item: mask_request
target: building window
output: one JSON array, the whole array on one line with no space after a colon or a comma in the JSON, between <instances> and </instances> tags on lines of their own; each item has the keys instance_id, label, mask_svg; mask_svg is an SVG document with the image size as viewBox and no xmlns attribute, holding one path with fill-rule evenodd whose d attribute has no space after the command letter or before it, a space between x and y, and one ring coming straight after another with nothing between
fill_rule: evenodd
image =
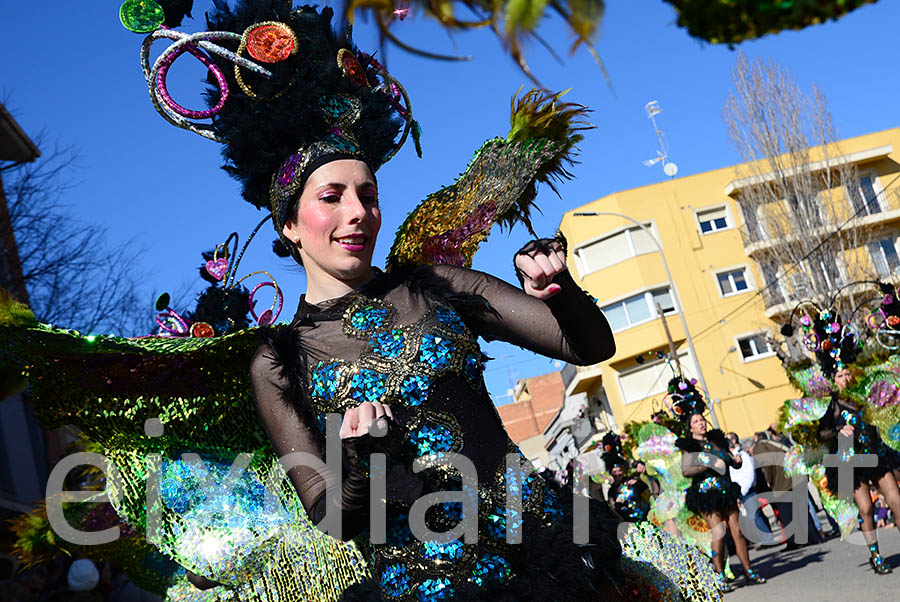
<instances>
[{"instance_id":1,"label":"building window","mask_svg":"<svg viewBox=\"0 0 900 602\"><path fill-rule=\"evenodd\" d=\"M657 303L665 314L674 313L676 310L674 302L668 287L661 287L632 296L618 302L602 306L601 309L606 317L613 331L617 332L638 324L646 322L658 316Z\"/></svg>"},{"instance_id":2,"label":"building window","mask_svg":"<svg viewBox=\"0 0 900 602\"><path fill-rule=\"evenodd\" d=\"M900 268L900 259L896 248L894 239L884 239L867 245L876 271L881 278L891 278Z\"/></svg>"},{"instance_id":3,"label":"building window","mask_svg":"<svg viewBox=\"0 0 900 602\"><path fill-rule=\"evenodd\" d=\"M730 226L726 207L722 206L714 209L706 210L697 212L697 218L701 233L705 234L729 228Z\"/></svg>"},{"instance_id":4,"label":"building window","mask_svg":"<svg viewBox=\"0 0 900 602\"><path fill-rule=\"evenodd\" d=\"M672 377L672 371L667 362L662 361L647 363L638 368L620 373L618 378L623 404L634 403L665 392L669 381ZM679 354L679 362L688 378L694 377L693 366L686 351Z\"/></svg>"},{"instance_id":5,"label":"building window","mask_svg":"<svg viewBox=\"0 0 900 602\"><path fill-rule=\"evenodd\" d=\"M655 252L658 250L649 233L641 228L633 227L599 239L580 247L575 250L575 255L582 276L595 271L601 270L634 256ZM650 227L650 223L644 225Z\"/></svg>"},{"instance_id":6,"label":"building window","mask_svg":"<svg viewBox=\"0 0 900 602\"><path fill-rule=\"evenodd\" d=\"M766 357L773 355L774 353L765 336L765 333L757 333L755 334L738 338L738 345L744 361Z\"/></svg>"},{"instance_id":7,"label":"building window","mask_svg":"<svg viewBox=\"0 0 900 602\"><path fill-rule=\"evenodd\" d=\"M855 215L859 217L878 213L882 211L881 204L879 200L879 187L876 181L878 176L873 172L864 174L860 174L857 185L850 188L848 192L851 200Z\"/></svg>"},{"instance_id":8,"label":"building window","mask_svg":"<svg viewBox=\"0 0 900 602\"><path fill-rule=\"evenodd\" d=\"M717 279L721 294L725 297L743 292L750 288L746 274L746 268L738 268L740 269L726 271L716 274Z\"/></svg>"}]
</instances>

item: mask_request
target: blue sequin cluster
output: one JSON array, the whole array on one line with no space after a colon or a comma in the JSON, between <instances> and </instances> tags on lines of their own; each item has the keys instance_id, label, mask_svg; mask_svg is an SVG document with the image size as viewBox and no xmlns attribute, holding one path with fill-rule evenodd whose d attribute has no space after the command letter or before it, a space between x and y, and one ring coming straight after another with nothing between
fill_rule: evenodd
<instances>
[{"instance_id":1,"label":"blue sequin cluster","mask_svg":"<svg viewBox=\"0 0 900 602\"><path fill-rule=\"evenodd\" d=\"M353 374L350 379L350 386L348 394L350 398L357 402L371 402L380 401L386 392L385 374L369 369L361 369Z\"/></svg>"},{"instance_id":2,"label":"blue sequin cluster","mask_svg":"<svg viewBox=\"0 0 900 602\"><path fill-rule=\"evenodd\" d=\"M423 553L424 557L429 559L450 562L455 561L462 557L464 548L463 544L460 540L456 540L445 543L441 543L430 541L423 542Z\"/></svg>"},{"instance_id":3,"label":"blue sequin cluster","mask_svg":"<svg viewBox=\"0 0 900 602\"><path fill-rule=\"evenodd\" d=\"M411 586L411 581L408 569L404 564L389 564L381 572L380 583L385 595L392 598L400 596L407 592Z\"/></svg>"},{"instance_id":4,"label":"blue sequin cluster","mask_svg":"<svg viewBox=\"0 0 900 602\"><path fill-rule=\"evenodd\" d=\"M465 326L458 314L448 307L442 306L438 306L435 310L435 314L440 324L441 324L455 334L463 334L465 331Z\"/></svg>"},{"instance_id":5,"label":"blue sequin cluster","mask_svg":"<svg viewBox=\"0 0 900 602\"><path fill-rule=\"evenodd\" d=\"M357 337L369 335L390 325L393 320L395 312L392 306L386 302L376 299L369 299L361 296L354 299L347 311L343 325L345 333Z\"/></svg>"},{"instance_id":6,"label":"blue sequin cluster","mask_svg":"<svg viewBox=\"0 0 900 602\"><path fill-rule=\"evenodd\" d=\"M453 353L455 350L455 346L451 340L432 333L425 333L422 338L419 350L419 361L425 364L433 371L439 371L448 367L454 359Z\"/></svg>"},{"instance_id":7,"label":"blue sequin cluster","mask_svg":"<svg viewBox=\"0 0 900 602\"><path fill-rule=\"evenodd\" d=\"M429 602L443 600L452 600L455 594L455 590L448 578L438 578L434 579L427 579L420 584L416 591L416 599L421 602Z\"/></svg>"},{"instance_id":8,"label":"blue sequin cluster","mask_svg":"<svg viewBox=\"0 0 900 602\"><path fill-rule=\"evenodd\" d=\"M339 361L325 362L320 361L314 369L311 376L312 388L312 395L328 401L334 400L336 395L340 379L342 365Z\"/></svg>"},{"instance_id":9,"label":"blue sequin cluster","mask_svg":"<svg viewBox=\"0 0 900 602\"><path fill-rule=\"evenodd\" d=\"M487 554L479 558L474 567L469 580L481 587L490 584L495 584L504 582L511 576L512 572L509 562L499 555L493 554Z\"/></svg>"},{"instance_id":10,"label":"blue sequin cluster","mask_svg":"<svg viewBox=\"0 0 900 602\"><path fill-rule=\"evenodd\" d=\"M399 329L395 329L378 333L372 336L370 344L371 349L374 354L387 359L395 359L401 355L405 349L406 341L403 331Z\"/></svg>"},{"instance_id":11,"label":"blue sequin cluster","mask_svg":"<svg viewBox=\"0 0 900 602\"><path fill-rule=\"evenodd\" d=\"M401 398L405 400L406 404L413 407L421 405L427 397L428 391L432 383L432 379L428 376L417 374L413 374L404 378L400 385Z\"/></svg>"},{"instance_id":12,"label":"blue sequin cluster","mask_svg":"<svg viewBox=\"0 0 900 602\"><path fill-rule=\"evenodd\" d=\"M718 476L709 476L699 483L698 487L699 493L706 493L718 490L722 493L726 492L724 480Z\"/></svg>"},{"instance_id":13,"label":"blue sequin cluster","mask_svg":"<svg viewBox=\"0 0 900 602\"><path fill-rule=\"evenodd\" d=\"M425 424L413 431L410 435L410 439L412 443L416 448L419 456L441 452L450 452L454 447L455 443L453 433L449 428L443 425L433 424Z\"/></svg>"},{"instance_id":14,"label":"blue sequin cluster","mask_svg":"<svg viewBox=\"0 0 900 602\"><path fill-rule=\"evenodd\" d=\"M424 403L433 384L439 377L454 371L462 375L474 389L483 390L481 353L475 340L457 313L451 308L439 305L417 322L403 327L395 327L396 311L389 302L359 295L352 299L343 316L342 329L345 335L365 340L369 343L352 370L341 360L320 361L311 372L311 393L318 413L341 412L352 404L368 401L419 407Z\"/></svg>"}]
</instances>

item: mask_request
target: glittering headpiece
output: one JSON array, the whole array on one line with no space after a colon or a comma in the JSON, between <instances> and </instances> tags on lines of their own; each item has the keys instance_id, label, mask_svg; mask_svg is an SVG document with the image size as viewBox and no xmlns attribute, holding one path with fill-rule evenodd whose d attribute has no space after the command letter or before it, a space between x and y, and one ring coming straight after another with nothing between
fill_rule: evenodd
<instances>
[{"instance_id":1,"label":"glittering headpiece","mask_svg":"<svg viewBox=\"0 0 900 602\"><path fill-rule=\"evenodd\" d=\"M327 161L350 158L366 162L374 172L397 152L411 132L420 155L418 126L413 119L409 100L402 86L371 56L359 51L352 43L349 27L338 35L332 28L333 9L304 6L294 10L290 0L237 0L232 8L223 0L213 0L214 9L206 15L209 31L189 35L172 29L191 8L186 0L126 0L119 11L123 24L134 32L149 33L142 47L142 63L154 108L172 124L224 143L225 170L241 182L245 199L259 208L270 208L274 227L285 247L291 248L281 231L297 196L310 173ZM166 89L166 76L173 62L185 52L195 57L208 69L212 86L206 92L207 110L188 110L174 101ZM174 41L151 66L149 56L152 43L160 38Z\"/></svg>"},{"instance_id":2,"label":"glittering headpiece","mask_svg":"<svg viewBox=\"0 0 900 602\"><path fill-rule=\"evenodd\" d=\"M895 351L900 348L900 289L895 288L891 283L877 282L878 287L883 296L877 305L866 318L866 324L869 328L875 340L882 346L891 351Z\"/></svg>"},{"instance_id":3,"label":"glittering headpiece","mask_svg":"<svg viewBox=\"0 0 900 602\"><path fill-rule=\"evenodd\" d=\"M794 309L788 322L781 329L781 334L788 338L795 332L792 323L793 317L798 311L802 314L799 321L804 333L803 341L807 349L814 353L822 372L826 377L831 378L839 371L856 360L860 346L858 333L849 320L845 324L833 307L822 308L810 301L801 301Z\"/></svg>"},{"instance_id":4,"label":"glittering headpiece","mask_svg":"<svg viewBox=\"0 0 900 602\"><path fill-rule=\"evenodd\" d=\"M682 375L676 375L669 381L668 385L667 404L676 418L682 421L688 421L692 415L698 413L702 414L706 408L706 404L701 393L696 387L696 379L688 379Z\"/></svg>"},{"instance_id":5,"label":"glittering headpiece","mask_svg":"<svg viewBox=\"0 0 900 602\"><path fill-rule=\"evenodd\" d=\"M605 464L607 473L615 466L627 467L628 461L622 455L622 442L620 436L613 432L607 432L604 436L601 443L603 451L601 457Z\"/></svg>"},{"instance_id":6,"label":"glittering headpiece","mask_svg":"<svg viewBox=\"0 0 900 602\"><path fill-rule=\"evenodd\" d=\"M200 268L200 276L211 285L198 295L196 308L183 316L170 307L170 295L164 292L156 300L155 308L157 312L156 322L162 336L206 338L223 335L247 328L250 324L248 311L258 326L267 326L277 319L283 306L283 293L271 275L262 269L237 278L237 270L244 253L258 230L269 218L265 218L255 228L238 254L238 234L234 232L212 251L202 253L204 261ZM257 314L256 295L263 288L273 288L272 305ZM261 275L268 278L249 291L242 284L249 279Z\"/></svg>"}]
</instances>

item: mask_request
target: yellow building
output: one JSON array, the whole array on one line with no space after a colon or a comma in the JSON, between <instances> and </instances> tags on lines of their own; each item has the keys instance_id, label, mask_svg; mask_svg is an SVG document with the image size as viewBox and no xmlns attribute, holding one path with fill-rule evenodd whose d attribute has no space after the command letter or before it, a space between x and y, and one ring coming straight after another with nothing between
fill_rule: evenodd
<instances>
[{"instance_id":1,"label":"yellow building","mask_svg":"<svg viewBox=\"0 0 900 602\"><path fill-rule=\"evenodd\" d=\"M645 420L661 405L671 370L653 354L668 350L667 338L656 308L661 306L687 376L698 376L681 321L686 322L720 427L746 437L774 422L779 405L798 394L789 384L776 351L778 330L797 301L809 295L801 283L793 281L787 269L760 258L790 240L773 239L757 215L742 205L742 191L766 181L768 174L739 178L748 171L734 166L612 194L565 213L559 227L568 240L570 270L578 283L597 298L616 334L617 353L611 360L595 366L563 370L567 395L586 393L589 398L600 397L603 388L618 428L630 421ZM844 227L865 232L865 242L852 256L864 257L868 275L892 279L900 265L896 243L900 221L900 129L896 128L841 141L826 154L821 148L812 150L813 170L823 171L827 165L853 164L859 172L859 191L831 191L839 215L849 217ZM810 258L803 267L838 285L848 283L844 257ZM623 213L649 228L661 245L677 290L672 292L660 253L647 232L621 217L606 215L578 216L580 212ZM803 236L803 228L798 226L795 235Z\"/></svg>"}]
</instances>

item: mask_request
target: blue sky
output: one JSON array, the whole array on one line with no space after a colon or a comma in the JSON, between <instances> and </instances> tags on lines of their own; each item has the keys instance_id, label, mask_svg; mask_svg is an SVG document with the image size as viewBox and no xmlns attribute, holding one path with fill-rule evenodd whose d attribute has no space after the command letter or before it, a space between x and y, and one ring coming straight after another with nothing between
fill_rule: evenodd
<instances>
[{"instance_id":1,"label":"blue sky","mask_svg":"<svg viewBox=\"0 0 900 602\"><path fill-rule=\"evenodd\" d=\"M76 219L107 226L112 244L134 239L142 254L127 259L142 276L149 308L159 291L191 291L173 300L173 307L187 311L204 283L195 277L201 251L211 248L236 229L244 238L263 215L240 199L238 185L221 170L218 144L169 125L152 108L140 70L139 53L142 37L124 29L118 21L118 0L97 0L90 2L0 3L0 98L30 136L46 130L49 142L77 146L80 156L75 185L66 199ZM539 234L553 234L564 211L616 191L658 182L665 177L660 167L646 168L641 161L654 157L657 141L643 108L649 100L658 100L664 112L657 118L669 141L670 159L678 164L680 177L738 162L720 117L737 52L696 41L675 25L675 12L660 0L610 0L596 46L611 76L610 87L586 50L569 57L570 36L556 19L545 21L540 32L563 58L562 66L536 41L526 51L533 69L549 89L571 89L567 99L590 106L596 129L587 133L573 180L560 186L561 200L548 189L539 191L538 203L543 212L534 222ZM474 55L469 63L443 63L412 56L394 47L387 50L388 69L405 85L423 130L424 158L417 159L411 144L378 173L384 220L375 258L385 258L396 228L416 203L430 192L453 181L485 139L507 133L510 97L528 82L487 30L448 36L430 22L412 16L394 29L409 44L440 52ZM753 57L775 58L793 71L803 89L815 84L825 92L842 138L896 126L900 84L891 65L900 3L881 2L861 8L839 21L742 44L739 48ZM554 362L496 341L483 347L495 359L486 369L487 386L499 404L514 380L559 369ZM271 231L267 225L242 262L242 272L268 268L287 293L283 319L289 319L305 282L301 271L270 253ZM523 228L507 233L496 230L475 258L475 267L513 282L511 256L529 237ZM194 60L182 57L171 70L169 90L181 104L199 108L203 68ZM377 49L373 28L360 21L354 36L363 51ZM209 0L195 0L194 20L186 20L181 31L203 30L203 12L212 5ZM148 311L148 332L154 327Z\"/></svg>"}]
</instances>

